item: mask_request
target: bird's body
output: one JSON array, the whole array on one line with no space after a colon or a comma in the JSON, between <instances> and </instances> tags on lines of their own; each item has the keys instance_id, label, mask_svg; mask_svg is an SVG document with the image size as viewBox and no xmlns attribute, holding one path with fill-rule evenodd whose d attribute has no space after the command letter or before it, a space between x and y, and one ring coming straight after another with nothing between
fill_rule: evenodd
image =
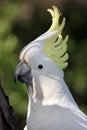
<instances>
[{"instance_id":1,"label":"bird's body","mask_svg":"<svg viewBox=\"0 0 87 130\"><path fill-rule=\"evenodd\" d=\"M21 62L18 65L15 72L15 79L17 79L26 84L29 98L28 105L27 119L26 126L24 130L87 130L87 116L82 112L81 111L76 103L73 98L64 80L64 73L62 69L64 69L67 65L67 63L68 55L66 51L67 49L67 43L68 37L67 35L63 41L61 33L65 24L65 19L63 19L63 21L61 25L59 23L59 17L60 15L58 11L57 7L53 6L53 10L49 8L49 11L51 14L53 18L53 22L51 28L45 33L33 41L29 44L22 50L20 54L20 58Z\"/></svg>"},{"instance_id":2,"label":"bird's body","mask_svg":"<svg viewBox=\"0 0 87 130\"><path fill-rule=\"evenodd\" d=\"M86 130L87 128L87 119L86 115L85 115L81 112L79 108L75 102L65 83L62 76L60 79L58 76L58 80L54 79L50 77L46 79L46 74L44 77L39 74L38 75L39 80L37 79L36 78L36 82L38 81L41 81L44 89L46 86L46 90L44 90L44 94L41 89L42 88L41 86L37 86L40 91L40 95L36 92L37 93L32 99L32 93L31 96L29 94L29 103L27 119L27 124L28 130ZM50 80L51 82L51 87L50 84ZM46 91L48 92L46 95ZM51 89L51 91L48 90ZM53 96L53 97L51 96L52 94ZM46 81L48 82L43 82Z\"/></svg>"},{"instance_id":3,"label":"bird's body","mask_svg":"<svg viewBox=\"0 0 87 130\"><path fill-rule=\"evenodd\" d=\"M32 110L31 108L29 116L27 119L27 126L28 130L87 130L87 121L86 116L82 113L81 112L81 111L73 109L62 107L64 106L52 105L44 105L37 103L33 103L31 106Z\"/></svg>"}]
</instances>

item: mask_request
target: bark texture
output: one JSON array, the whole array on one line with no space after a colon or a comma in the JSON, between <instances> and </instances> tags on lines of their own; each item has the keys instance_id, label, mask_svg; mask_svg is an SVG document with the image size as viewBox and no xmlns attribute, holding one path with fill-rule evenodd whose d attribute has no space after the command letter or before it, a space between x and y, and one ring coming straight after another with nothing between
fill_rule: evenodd
<instances>
[{"instance_id":1,"label":"bark texture","mask_svg":"<svg viewBox=\"0 0 87 130\"><path fill-rule=\"evenodd\" d=\"M1 82L0 85L0 130L19 130L17 126L16 120L14 114L13 109L10 104L9 101L9 100L4 91L1 85Z\"/></svg>"}]
</instances>

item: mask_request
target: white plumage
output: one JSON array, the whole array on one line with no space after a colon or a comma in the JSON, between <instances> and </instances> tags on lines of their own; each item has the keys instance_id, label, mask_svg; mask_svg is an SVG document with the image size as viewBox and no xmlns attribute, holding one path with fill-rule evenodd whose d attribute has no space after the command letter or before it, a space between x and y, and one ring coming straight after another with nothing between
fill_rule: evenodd
<instances>
[{"instance_id":1,"label":"white plumage","mask_svg":"<svg viewBox=\"0 0 87 130\"><path fill-rule=\"evenodd\" d=\"M64 81L62 72L58 69L57 70L56 66L51 64L49 60L47 64L45 63L47 62L43 63L43 67L48 66L48 70L45 71L45 68L42 68L44 69L40 71L35 69L32 69L33 79L33 91L35 92L30 95L29 96L30 100L29 101L28 113L27 120L27 126L28 130L86 130L87 128L87 116L81 112L74 100L67 87ZM50 74L48 73L49 71L50 69ZM54 74L52 73L55 72ZM40 63L42 63L41 61ZM33 94L33 98L32 96ZM40 56L39 57L40 59Z\"/></svg>"},{"instance_id":2,"label":"white plumage","mask_svg":"<svg viewBox=\"0 0 87 130\"><path fill-rule=\"evenodd\" d=\"M51 13L53 18L53 22L51 28L45 33L33 41L29 44L21 51L20 55L20 59L22 62L18 65L15 73L16 77L17 78L20 79L20 77L18 78L18 75L22 76L20 81L24 82L27 86L29 100L28 105L28 109L26 126L23 130L87 130L87 116L82 112L81 111L76 103L73 98L64 80L64 73L62 69L64 69L67 65L68 54L66 52L67 48L67 44L66 43L68 39L68 37L66 37L63 41L61 33L65 23L65 18L63 21L61 25L59 25L59 17L60 15L57 9L57 7L53 6L53 10L49 10ZM30 71L31 69L32 79L32 86L31 88L30 81Z\"/></svg>"}]
</instances>

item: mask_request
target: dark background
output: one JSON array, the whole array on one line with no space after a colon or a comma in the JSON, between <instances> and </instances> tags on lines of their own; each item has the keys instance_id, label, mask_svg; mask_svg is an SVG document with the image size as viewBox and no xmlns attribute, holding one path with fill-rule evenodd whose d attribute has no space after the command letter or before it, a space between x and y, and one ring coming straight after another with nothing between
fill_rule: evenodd
<instances>
[{"instance_id":1,"label":"dark background","mask_svg":"<svg viewBox=\"0 0 87 130\"><path fill-rule=\"evenodd\" d=\"M65 71L65 80L74 98L83 112L87 114L87 1L85 0L0 0L0 78L3 86L6 93L9 97L11 105L13 106L16 118L19 125L20 129L23 129L25 123L27 108L27 97L26 88L22 84L18 82L15 85L13 82L14 70L19 61L19 54L21 50L26 44L35 39L35 38L43 33L48 30L51 24L51 17L49 13L47 12L47 8L51 8L53 6L51 5L56 5L62 13L63 14L62 16L66 17L66 24L63 35L68 34L69 36L68 48L69 56L69 65Z\"/></svg>"}]
</instances>

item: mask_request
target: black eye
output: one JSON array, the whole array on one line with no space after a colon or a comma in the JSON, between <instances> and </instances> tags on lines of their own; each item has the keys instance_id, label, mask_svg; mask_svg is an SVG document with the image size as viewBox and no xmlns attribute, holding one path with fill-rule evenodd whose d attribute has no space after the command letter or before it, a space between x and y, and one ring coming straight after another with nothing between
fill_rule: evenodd
<instances>
[{"instance_id":1,"label":"black eye","mask_svg":"<svg viewBox=\"0 0 87 130\"><path fill-rule=\"evenodd\" d=\"M40 69L44 68L43 67L43 65L39 64L38 67Z\"/></svg>"}]
</instances>

